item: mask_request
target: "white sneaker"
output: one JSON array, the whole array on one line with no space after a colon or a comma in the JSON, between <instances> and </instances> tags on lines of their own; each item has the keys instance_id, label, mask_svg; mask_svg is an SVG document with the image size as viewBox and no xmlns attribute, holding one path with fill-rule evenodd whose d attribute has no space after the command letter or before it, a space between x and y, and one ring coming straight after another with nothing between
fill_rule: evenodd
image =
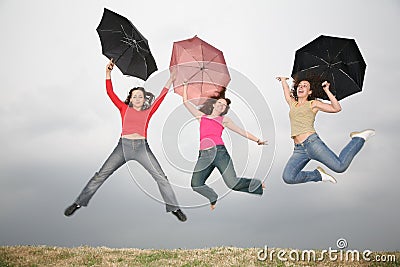
<instances>
[{"instance_id":1,"label":"white sneaker","mask_svg":"<svg viewBox=\"0 0 400 267\"><path fill-rule=\"evenodd\" d=\"M366 129L366 130L359 132L352 132L350 135L351 138L358 137L362 138L366 141L368 141L371 137L375 135L375 130L371 129Z\"/></svg>"},{"instance_id":2,"label":"white sneaker","mask_svg":"<svg viewBox=\"0 0 400 267\"><path fill-rule=\"evenodd\" d=\"M334 184L338 183L337 182L335 178L324 171L325 170L320 167L317 167L317 169L321 175L322 177L322 181L327 182L329 181L330 182Z\"/></svg>"}]
</instances>

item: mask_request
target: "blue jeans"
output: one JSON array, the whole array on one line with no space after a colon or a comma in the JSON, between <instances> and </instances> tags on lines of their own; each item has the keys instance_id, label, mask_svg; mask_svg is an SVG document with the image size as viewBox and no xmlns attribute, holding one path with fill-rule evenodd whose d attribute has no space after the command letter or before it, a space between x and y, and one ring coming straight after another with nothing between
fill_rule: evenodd
<instances>
[{"instance_id":1,"label":"blue jeans","mask_svg":"<svg viewBox=\"0 0 400 267\"><path fill-rule=\"evenodd\" d=\"M75 203L82 206L87 206L89 201L95 193L111 174L128 161L135 160L143 166L151 175L157 184L162 197L166 206L167 212L176 211L179 207L173 190L159 163L150 149L146 139L139 139L133 140L124 138L120 138L118 143L114 150L100 169L89 181L76 200Z\"/></svg>"},{"instance_id":2,"label":"blue jeans","mask_svg":"<svg viewBox=\"0 0 400 267\"><path fill-rule=\"evenodd\" d=\"M317 182L323 180L318 170L310 171L302 171L302 170L310 160L315 160L321 162L334 172L341 173L347 169L355 156L361 149L365 141L363 138L357 137L352 138L350 142L345 146L338 156L329 149L316 133L311 135L301 144L295 144L294 151L283 172L283 180L289 184L296 184L310 182Z\"/></svg>"},{"instance_id":3,"label":"blue jeans","mask_svg":"<svg viewBox=\"0 0 400 267\"><path fill-rule=\"evenodd\" d=\"M194 191L208 198L211 204L215 204L218 198L218 196L214 190L205 184L206 181L216 166L222 176L222 177L226 185L232 190L250 193L262 195L263 191L261 181L256 179L241 178L237 177L231 158L224 145L218 145L208 149L199 151L199 156L192 177L191 186Z\"/></svg>"}]
</instances>

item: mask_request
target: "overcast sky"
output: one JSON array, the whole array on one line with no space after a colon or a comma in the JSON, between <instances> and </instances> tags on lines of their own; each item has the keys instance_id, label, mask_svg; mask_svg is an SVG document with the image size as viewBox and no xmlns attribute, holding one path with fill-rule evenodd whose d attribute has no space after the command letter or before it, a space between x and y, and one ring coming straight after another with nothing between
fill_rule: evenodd
<instances>
[{"instance_id":1,"label":"overcast sky","mask_svg":"<svg viewBox=\"0 0 400 267\"><path fill-rule=\"evenodd\" d=\"M335 248L337 238L345 238L352 249L400 250L399 206L399 144L398 140L400 107L398 102L399 52L400 1L371 1L242 1L101 1L22 1L0 0L0 14L2 63L0 67L1 78L0 133L1 146L0 177L0 245L97 246L147 248L200 248L217 246L311 248L322 249ZM105 66L108 60L101 53L100 43L96 30L105 7L129 18L148 40L159 69L144 86L157 94L166 80L173 42L197 35L223 51L233 77L227 96L233 99L230 117L250 131L271 141L268 146L259 147L230 132L224 133L224 137L239 174L265 179L267 187L262 197L227 191L216 170L210 179L222 198L212 213L203 199L188 187L198 151L198 124L180 104L182 98L170 92L149 125L149 143L172 184L188 218L186 223L178 222L174 216L166 213L153 179L134 161L121 168L100 188L87 207L68 218L62 214L116 146L121 130L120 114L105 93ZM274 78L278 75L291 75L295 51L321 34L355 39L367 64L363 91L341 101L343 111L337 114L317 114L316 130L333 151L338 153L347 142L351 131L373 127L378 134L367 143L344 174L335 174L338 184L312 183L300 185L286 185L282 179L282 171L293 150L287 107L280 85ZM113 72L113 81L116 93L124 100L129 88L144 82L122 75L116 68ZM305 169L314 169L318 164L312 161Z\"/></svg>"}]
</instances>

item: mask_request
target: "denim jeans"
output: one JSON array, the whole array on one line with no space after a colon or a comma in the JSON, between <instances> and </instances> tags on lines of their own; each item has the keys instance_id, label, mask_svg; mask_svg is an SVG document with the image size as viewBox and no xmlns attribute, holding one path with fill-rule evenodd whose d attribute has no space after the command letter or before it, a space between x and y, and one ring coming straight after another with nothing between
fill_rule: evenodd
<instances>
[{"instance_id":1,"label":"denim jeans","mask_svg":"<svg viewBox=\"0 0 400 267\"><path fill-rule=\"evenodd\" d=\"M301 144L295 144L294 151L283 172L283 180L289 184L296 184L310 182L317 182L323 180L318 170L310 171L302 171L302 170L310 160L315 160L321 162L334 172L342 173L346 170L355 156L361 149L365 141L363 138L357 137L352 138L350 142L344 147L338 156L329 149L316 133L311 135Z\"/></svg>"},{"instance_id":2,"label":"denim jeans","mask_svg":"<svg viewBox=\"0 0 400 267\"><path fill-rule=\"evenodd\" d=\"M120 138L118 143L114 150L100 169L89 181L76 200L75 203L82 206L87 206L89 201L95 193L111 174L128 161L135 160L143 166L151 175L157 184L162 197L166 206L167 212L176 211L179 207L173 190L168 180L151 150L146 139L139 139L133 140L124 138Z\"/></svg>"},{"instance_id":3,"label":"denim jeans","mask_svg":"<svg viewBox=\"0 0 400 267\"><path fill-rule=\"evenodd\" d=\"M205 184L206 181L216 166L222 176L222 177L226 185L232 190L250 193L262 195L263 191L261 181L256 179L241 178L237 177L231 158L224 145L218 145L208 149L199 151L199 156L192 177L191 186L194 191L208 198L211 204L215 204L218 198L218 196L214 190Z\"/></svg>"}]
</instances>

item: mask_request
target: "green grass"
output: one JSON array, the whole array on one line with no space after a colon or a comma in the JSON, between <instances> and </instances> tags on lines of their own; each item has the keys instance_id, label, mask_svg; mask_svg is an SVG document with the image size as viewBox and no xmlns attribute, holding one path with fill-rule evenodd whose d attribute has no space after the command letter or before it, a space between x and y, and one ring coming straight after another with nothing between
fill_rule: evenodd
<instances>
[{"instance_id":1,"label":"green grass","mask_svg":"<svg viewBox=\"0 0 400 267\"><path fill-rule=\"evenodd\" d=\"M257 259L257 252L261 249L257 248L246 248L222 247L199 249L176 249L172 250L134 249L115 249L103 247L82 247L68 248L41 246L4 246L0 248L0 267L19 267L64 266L141 266L155 267L164 266L198 267L231 266L272 266L276 267L301 266L349 266L360 267L358 266L386 267L399 266L400 252L375 252L371 255L394 255L396 258L396 262L392 261L388 262L367 262L363 261L345 262L346 261L333 262L328 259L316 262L300 261L296 262L290 261L281 261L277 259L261 261Z\"/></svg>"}]
</instances>

